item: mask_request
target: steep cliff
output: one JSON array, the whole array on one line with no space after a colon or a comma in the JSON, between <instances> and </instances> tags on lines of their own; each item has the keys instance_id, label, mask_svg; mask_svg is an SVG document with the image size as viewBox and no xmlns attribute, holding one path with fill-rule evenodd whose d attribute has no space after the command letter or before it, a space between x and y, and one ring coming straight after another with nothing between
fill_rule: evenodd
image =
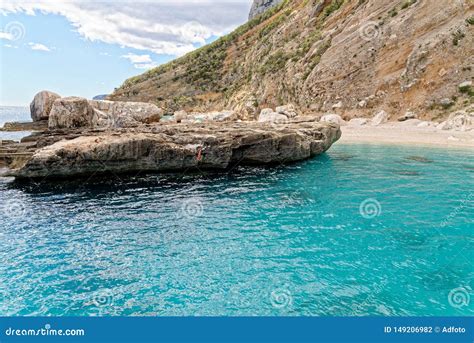
<instances>
[{"instance_id":1,"label":"steep cliff","mask_svg":"<svg viewBox=\"0 0 474 343\"><path fill-rule=\"evenodd\" d=\"M421 119L436 119L446 117L451 110L465 107L473 102L474 92L472 86L474 62L474 3L469 0L285 0L217 41L176 60L128 80L110 96L110 99L153 102L170 111L181 109L206 111L210 110L235 109L245 118L252 118L261 108L293 103L305 113L317 115L329 111L338 113L347 118L371 115L382 108L394 119L408 111L414 111Z\"/></svg>"},{"instance_id":2,"label":"steep cliff","mask_svg":"<svg viewBox=\"0 0 474 343\"><path fill-rule=\"evenodd\" d=\"M250 20L263 13L272 7L273 7L281 3L284 0L254 0L249 14L249 20Z\"/></svg>"}]
</instances>

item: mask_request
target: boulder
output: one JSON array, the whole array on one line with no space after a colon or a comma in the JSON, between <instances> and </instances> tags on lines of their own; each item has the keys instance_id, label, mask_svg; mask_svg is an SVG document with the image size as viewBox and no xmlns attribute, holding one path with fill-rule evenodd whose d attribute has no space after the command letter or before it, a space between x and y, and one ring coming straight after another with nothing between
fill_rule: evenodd
<instances>
[{"instance_id":1,"label":"boulder","mask_svg":"<svg viewBox=\"0 0 474 343\"><path fill-rule=\"evenodd\" d=\"M437 129L444 130L467 131L469 131L474 128L474 113L469 113L465 111L458 111L453 113L449 116L447 120L441 123L437 127Z\"/></svg>"},{"instance_id":2,"label":"boulder","mask_svg":"<svg viewBox=\"0 0 474 343\"><path fill-rule=\"evenodd\" d=\"M401 122L412 119L416 119L417 117L416 113L409 111L407 111L404 115L398 118L398 121Z\"/></svg>"},{"instance_id":3,"label":"boulder","mask_svg":"<svg viewBox=\"0 0 474 343\"><path fill-rule=\"evenodd\" d=\"M372 118L371 123L373 126L377 126L384 123L388 122L389 115L383 110L381 110Z\"/></svg>"},{"instance_id":4,"label":"boulder","mask_svg":"<svg viewBox=\"0 0 474 343\"><path fill-rule=\"evenodd\" d=\"M276 107L275 112L279 113L277 114L282 114L286 116L288 118L293 118L299 115L295 106L291 104L287 104L287 105Z\"/></svg>"},{"instance_id":5,"label":"boulder","mask_svg":"<svg viewBox=\"0 0 474 343\"><path fill-rule=\"evenodd\" d=\"M275 112L272 109L268 108L262 110L258 118L258 122L264 122L279 123L283 124L287 122L289 118L285 115Z\"/></svg>"},{"instance_id":6,"label":"boulder","mask_svg":"<svg viewBox=\"0 0 474 343\"><path fill-rule=\"evenodd\" d=\"M186 118L181 120L182 123L191 123L214 122L233 121L237 120L237 116L235 112L228 110L218 111L203 113L195 112L190 114L186 116Z\"/></svg>"},{"instance_id":7,"label":"boulder","mask_svg":"<svg viewBox=\"0 0 474 343\"><path fill-rule=\"evenodd\" d=\"M454 105L455 101L452 99L448 98L444 98L439 101L439 105L446 109Z\"/></svg>"},{"instance_id":8,"label":"boulder","mask_svg":"<svg viewBox=\"0 0 474 343\"><path fill-rule=\"evenodd\" d=\"M116 129L110 132L99 132L91 130L83 130L75 137L55 135L44 137L43 141L54 140L48 145L34 152L28 160L14 172L14 176L21 178L72 177L102 173L181 171L191 168L210 169L224 169L237 163L244 165L263 165L277 163L293 162L306 159L324 152L342 135L338 125L318 122L316 118L302 118L291 121L281 129L255 122L211 122L204 124L177 124L146 126L130 129Z\"/></svg>"},{"instance_id":9,"label":"boulder","mask_svg":"<svg viewBox=\"0 0 474 343\"><path fill-rule=\"evenodd\" d=\"M61 98L54 101L49 117L48 126L51 129L79 128L84 127L92 127L92 121L94 113L94 110L87 99L79 97L64 97L66 98Z\"/></svg>"},{"instance_id":10,"label":"boulder","mask_svg":"<svg viewBox=\"0 0 474 343\"><path fill-rule=\"evenodd\" d=\"M148 124L158 122L161 118L163 114L163 110L154 104L141 102L100 101L98 100L91 100L90 103L94 110L93 127L136 127L143 124Z\"/></svg>"},{"instance_id":11,"label":"boulder","mask_svg":"<svg viewBox=\"0 0 474 343\"><path fill-rule=\"evenodd\" d=\"M332 106L332 109L339 109L343 107L343 105L342 101L340 101L338 102Z\"/></svg>"},{"instance_id":12,"label":"boulder","mask_svg":"<svg viewBox=\"0 0 474 343\"><path fill-rule=\"evenodd\" d=\"M174 120L179 123L180 122L188 117L188 113L186 111L182 110L174 112L173 117Z\"/></svg>"},{"instance_id":13,"label":"boulder","mask_svg":"<svg viewBox=\"0 0 474 343\"><path fill-rule=\"evenodd\" d=\"M336 114L325 114L320 120L320 122L333 123L343 126L344 125L346 125L346 123L342 118L342 117Z\"/></svg>"},{"instance_id":14,"label":"boulder","mask_svg":"<svg viewBox=\"0 0 474 343\"><path fill-rule=\"evenodd\" d=\"M48 91L44 90L36 94L33 100L30 105L30 111L31 117L34 122L48 119L54 102L57 99L61 97L61 96L53 92Z\"/></svg>"}]
</instances>

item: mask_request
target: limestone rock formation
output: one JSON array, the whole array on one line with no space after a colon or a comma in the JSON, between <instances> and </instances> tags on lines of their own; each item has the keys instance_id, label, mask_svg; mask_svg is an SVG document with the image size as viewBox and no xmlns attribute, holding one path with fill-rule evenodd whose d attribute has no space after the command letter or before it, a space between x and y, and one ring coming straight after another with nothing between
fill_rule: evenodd
<instances>
[{"instance_id":1,"label":"limestone rock formation","mask_svg":"<svg viewBox=\"0 0 474 343\"><path fill-rule=\"evenodd\" d=\"M266 108L261 111L261 112L258 118L258 122L269 122L277 124L280 123L282 124L287 122L288 121L288 117L286 115L273 111L274 110L270 108Z\"/></svg>"},{"instance_id":2,"label":"limestone rock formation","mask_svg":"<svg viewBox=\"0 0 474 343\"><path fill-rule=\"evenodd\" d=\"M93 100L89 102L94 110L94 117L92 121L93 127L135 127L145 123L146 124L157 122L159 121L163 114L163 110L154 104L139 102L125 102L103 101Z\"/></svg>"},{"instance_id":3,"label":"limestone rock formation","mask_svg":"<svg viewBox=\"0 0 474 343\"><path fill-rule=\"evenodd\" d=\"M53 105L50 116L48 125L50 129L97 128L135 127L143 124L147 124L159 121L163 113L162 109L151 103L129 102L121 102L90 100L79 97L68 97L56 100Z\"/></svg>"},{"instance_id":4,"label":"limestone rock formation","mask_svg":"<svg viewBox=\"0 0 474 343\"><path fill-rule=\"evenodd\" d=\"M44 90L36 94L33 100L30 105L30 111L33 122L44 120L48 120L53 104L55 100L61 97L61 96L53 92L48 91Z\"/></svg>"},{"instance_id":5,"label":"limestone rock formation","mask_svg":"<svg viewBox=\"0 0 474 343\"><path fill-rule=\"evenodd\" d=\"M389 118L389 115L383 110L382 110L375 114L376 115L372 118L371 123L372 125L377 126L379 125L387 122Z\"/></svg>"},{"instance_id":6,"label":"limestone rock formation","mask_svg":"<svg viewBox=\"0 0 474 343\"><path fill-rule=\"evenodd\" d=\"M356 0L268 1L255 1L251 17L261 9L269 8L226 36L187 55L127 80L110 96L110 100L153 102L170 113L179 110L206 112L223 108L236 110L243 119L254 119L261 109L293 103L303 115L318 115L334 110L344 118L369 117L383 109L395 120L409 110L418 114L420 120L446 120L449 114L444 107L449 106L450 111L461 109L474 95L472 80L472 67L474 63L474 2L470 0L417 1L407 0ZM442 99L452 99L449 104Z\"/></svg>"},{"instance_id":7,"label":"limestone rock formation","mask_svg":"<svg viewBox=\"0 0 474 343\"><path fill-rule=\"evenodd\" d=\"M448 119L437 126L438 129L444 130L467 131L474 129L474 113L463 110L464 111L458 111L451 113Z\"/></svg>"},{"instance_id":8,"label":"limestone rock formation","mask_svg":"<svg viewBox=\"0 0 474 343\"><path fill-rule=\"evenodd\" d=\"M249 19L252 19L257 16L263 13L272 7L277 5L283 1L284 0L254 0L249 14Z\"/></svg>"},{"instance_id":9,"label":"limestone rock formation","mask_svg":"<svg viewBox=\"0 0 474 343\"><path fill-rule=\"evenodd\" d=\"M342 118L342 117L336 114L326 114L319 120L322 122L333 123L343 126L341 125L346 125L346 123Z\"/></svg>"},{"instance_id":10,"label":"limestone rock formation","mask_svg":"<svg viewBox=\"0 0 474 343\"><path fill-rule=\"evenodd\" d=\"M202 124L158 124L132 129L118 129L112 132L82 131L79 136L71 134L63 137L54 136L50 137L55 143L36 151L24 166L14 172L14 176L22 178L69 177L99 173L115 173L145 171L177 171L195 167L202 169L225 169L236 163L247 165L281 163L303 160L326 151L332 144L340 138L341 132L339 126L332 124L320 124L313 118L298 118L277 129L267 123L247 122L235 123L213 122ZM44 141L48 141L49 137L44 137Z\"/></svg>"},{"instance_id":11,"label":"limestone rock formation","mask_svg":"<svg viewBox=\"0 0 474 343\"><path fill-rule=\"evenodd\" d=\"M51 129L69 129L85 127L92 127L92 120L94 113L94 111L87 99L79 97L64 97L66 98L61 98L54 101L49 117L48 126Z\"/></svg>"}]
</instances>

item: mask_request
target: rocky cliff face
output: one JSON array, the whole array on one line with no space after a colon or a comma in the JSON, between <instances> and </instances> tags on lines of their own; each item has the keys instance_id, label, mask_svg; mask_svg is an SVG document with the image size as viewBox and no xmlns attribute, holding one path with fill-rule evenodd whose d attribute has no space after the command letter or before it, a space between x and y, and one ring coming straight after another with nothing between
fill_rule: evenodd
<instances>
[{"instance_id":1,"label":"rocky cliff face","mask_svg":"<svg viewBox=\"0 0 474 343\"><path fill-rule=\"evenodd\" d=\"M387 112L391 121L408 112L413 113L421 119L445 119L452 111L464 108L473 103L474 91L472 86L474 62L474 3L469 0L430 1L426 0L286 0L253 19L230 34L209 45L167 64L128 80L111 95L110 99L152 102L170 112L180 109L202 111L234 109L244 118L255 118L261 109L292 103L304 114L319 116L328 112L340 114L344 119L371 116L382 110ZM265 2L256 2L256 9Z\"/></svg>"},{"instance_id":2,"label":"rocky cliff face","mask_svg":"<svg viewBox=\"0 0 474 343\"><path fill-rule=\"evenodd\" d=\"M263 13L267 10L276 5L280 4L283 0L254 0L249 14L249 20L250 20Z\"/></svg>"}]
</instances>

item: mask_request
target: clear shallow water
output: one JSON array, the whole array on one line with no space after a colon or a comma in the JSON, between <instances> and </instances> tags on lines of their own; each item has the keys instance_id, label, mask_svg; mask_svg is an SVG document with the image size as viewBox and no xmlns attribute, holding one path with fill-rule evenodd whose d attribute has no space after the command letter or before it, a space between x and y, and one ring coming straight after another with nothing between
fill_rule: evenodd
<instances>
[{"instance_id":1,"label":"clear shallow water","mask_svg":"<svg viewBox=\"0 0 474 343\"><path fill-rule=\"evenodd\" d=\"M321 316L384 315L468 315L474 314L473 276L474 161L472 151L448 151L433 149L359 145L336 145L327 154L306 162L274 168L239 168L227 174L187 174L178 176L148 175L133 177L118 176L71 183L47 183L23 185L4 180L0 185L1 206L0 232L0 315L314 315Z\"/></svg>"},{"instance_id":2,"label":"clear shallow water","mask_svg":"<svg viewBox=\"0 0 474 343\"><path fill-rule=\"evenodd\" d=\"M29 107L11 106L0 106L0 128L7 122L27 122L31 121L30 112ZM32 133L28 131L8 132L0 131L0 139L7 140L14 140L18 141L22 138Z\"/></svg>"}]
</instances>

